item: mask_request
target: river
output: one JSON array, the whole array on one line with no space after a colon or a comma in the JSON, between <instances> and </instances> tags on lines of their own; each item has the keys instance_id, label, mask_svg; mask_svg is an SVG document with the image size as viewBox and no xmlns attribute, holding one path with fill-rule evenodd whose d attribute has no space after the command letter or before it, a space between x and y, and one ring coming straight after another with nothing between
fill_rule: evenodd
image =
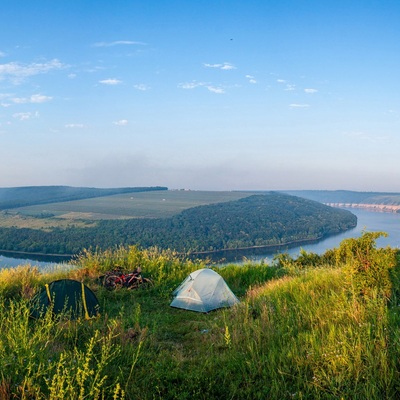
<instances>
[{"instance_id":1,"label":"river","mask_svg":"<svg viewBox=\"0 0 400 400\"><path fill-rule=\"evenodd\" d=\"M388 238L379 238L377 242L378 247L390 246L396 248L400 248L400 213L395 213L375 212L352 208L348 209L357 216L358 220L356 227L340 234L312 243L305 243L291 247L283 247L278 250L262 248L248 250L221 252L212 255L212 259L216 262L223 260L227 262L241 262L245 259L257 262L261 260L271 261L275 254L285 252L294 257L298 255L301 249L319 254L323 254L326 250L337 247L343 239L350 238L359 237L363 231L382 231L388 234ZM36 266L40 269L49 269L58 268L68 261L61 262L57 259L51 258L52 257L33 260L27 254L26 258L20 255L14 255L11 258L9 254L0 252L0 269L14 267L28 264Z\"/></svg>"}]
</instances>

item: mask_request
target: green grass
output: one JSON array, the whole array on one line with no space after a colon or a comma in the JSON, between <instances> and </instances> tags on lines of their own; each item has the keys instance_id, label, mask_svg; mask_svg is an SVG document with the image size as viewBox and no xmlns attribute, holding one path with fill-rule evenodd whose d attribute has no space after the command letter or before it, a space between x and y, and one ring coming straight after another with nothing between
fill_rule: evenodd
<instances>
[{"instance_id":1,"label":"green grass","mask_svg":"<svg viewBox=\"0 0 400 400\"><path fill-rule=\"evenodd\" d=\"M13 212L18 212L24 215L36 216L45 213L50 213L59 218L75 219L81 217L84 219L105 219L128 218L162 218L169 217L189 208L196 206L235 200L252 195L248 192L214 192L196 191L170 190L168 191L140 192L93 198L82 200L31 206L14 209ZM76 213L75 217L72 213Z\"/></svg>"},{"instance_id":2,"label":"green grass","mask_svg":"<svg viewBox=\"0 0 400 400\"><path fill-rule=\"evenodd\" d=\"M203 314L170 308L171 293L190 272L206 265L200 262L181 259L173 252L153 249L121 248L104 252L87 252L77 259L77 269L58 273L57 278L65 276L84 281L95 291L102 308L101 317L88 321L69 321L64 318L55 319L48 315L42 320L29 320L28 301L34 292L56 276L49 274L42 274L28 266L0 272L0 294L4 305L0 309L0 398L51 398L92 399L96 398L161 399L395 399L400 389L400 318L398 303L400 263L392 249L375 249L373 236L365 235L356 242L343 242L340 248L320 257L302 254L302 265L288 257L272 266L263 264L228 265L217 269L241 301L236 307ZM130 269L137 265L142 265L145 276L150 276L155 282L154 288L147 290L109 292L99 285L97 277L118 264ZM375 285L376 277L370 278L359 267L372 265L384 278L385 285ZM385 280L388 272L391 278L390 283Z\"/></svg>"}]
</instances>

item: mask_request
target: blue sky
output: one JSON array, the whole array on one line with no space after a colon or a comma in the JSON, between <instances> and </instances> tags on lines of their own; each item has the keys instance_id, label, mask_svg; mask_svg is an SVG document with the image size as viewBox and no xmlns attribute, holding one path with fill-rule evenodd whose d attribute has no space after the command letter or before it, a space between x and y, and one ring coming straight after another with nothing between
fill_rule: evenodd
<instances>
[{"instance_id":1,"label":"blue sky","mask_svg":"<svg viewBox=\"0 0 400 400\"><path fill-rule=\"evenodd\" d=\"M109 187L156 185L203 190L232 190L337 189L400 192L400 23L400 1L326 1L274 0L225 1L167 0L127 1L2 0L0 50L0 187L35 185L59 185Z\"/></svg>"}]
</instances>

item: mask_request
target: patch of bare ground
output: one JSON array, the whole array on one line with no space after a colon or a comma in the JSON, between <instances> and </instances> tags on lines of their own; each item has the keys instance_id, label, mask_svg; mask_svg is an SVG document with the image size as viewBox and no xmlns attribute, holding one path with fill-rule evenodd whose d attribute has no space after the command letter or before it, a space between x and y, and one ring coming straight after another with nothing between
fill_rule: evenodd
<instances>
[{"instance_id":1,"label":"patch of bare ground","mask_svg":"<svg viewBox=\"0 0 400 400\"><path fill-rule=\"evenodd\" d=\"M72 226L81 227L87 227L94 226L96 223L86 221L82 219L61 218L57 217L41 218L37 218L16 213L0 212L0 227L7 228L23 228L38 229L48 231L50 231L55 228L67 228Z\"/></svg>"}]
</instances>

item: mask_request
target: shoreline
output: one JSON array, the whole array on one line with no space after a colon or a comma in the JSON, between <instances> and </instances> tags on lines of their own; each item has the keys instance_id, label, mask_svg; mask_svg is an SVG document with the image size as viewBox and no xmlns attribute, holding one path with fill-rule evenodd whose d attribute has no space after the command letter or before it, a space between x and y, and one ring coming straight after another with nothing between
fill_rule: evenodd
<instances>
[{"instance_id":1,"label":"shoreline","mask_svg":"<svg viewBox=\"0 0 400 400\"><path fill-rule=\"evenodd\" d=\"M332 236L338 235L349 230L355 227L351 227L343 231L335 233L330 235L317 237L313 238L307 238L296 240L278 244L275 244L252 246L233 248L225 248L216 250L200 251L191 252L183 253L177 253L183 255L193 256L200 255L215 254L224 252L247 251L245 250L269 249L271 250L278 249L289 246L290 247L294 247L303 244L314 243ZM0 249L0 256L2 253L9 254L22 255L42 257L44 258L48 257L67 258L72 258L77 255L67 254L62 254L40 253L36 252L20 251L6 250Z\"/></svg>"},{"instance_id":2,"label":"shoreline","mask_svg":"<svg viewBox=\"0 0 400 400\"><path fill-rule=\"evenodd\" d=\"M217 250L201 251L187 253L190 255L188 256L199 255L214 254L222 252L244 251L245 250L268 249L274 249L289 246L298 246L296 245L312 242L316 242L330 236L336 235L335 234L324 237L324 236L315 238L311 238L292 241L284 243L278 244L263 245L243 247L231 248L225 248ZM339 232L339 234L343 232ZM351 229L353 228L348 228Z\"/></svg>"},{"instance_id":3,"label":"shoreline","mask_svg":"<svg viewBox=\"0 0 400 400\"><path fill-rule=\"evenodd\" d=\"M400 213L400 205L379 204L367 203L324 203L325 205L338 208L351 208L362 209L373 212L399 213Z\"/></svg>"}]
</instances>

